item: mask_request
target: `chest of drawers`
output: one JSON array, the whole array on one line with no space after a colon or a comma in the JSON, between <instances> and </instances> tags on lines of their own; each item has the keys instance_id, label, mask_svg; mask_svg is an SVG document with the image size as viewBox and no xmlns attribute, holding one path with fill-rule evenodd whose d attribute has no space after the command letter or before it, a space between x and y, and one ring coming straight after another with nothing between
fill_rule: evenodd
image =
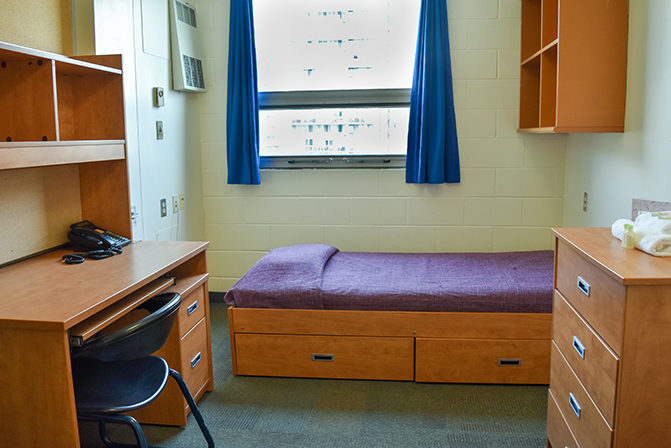
<instances>
[{"instance_id":1,"label":"chest of drawers","mask_svg":"<svg viewBox=\"0 0 671 448\"><path fill-rule=\"evenodd\" d=\"M639 251L623 249L619 240L612 237L608 228L553 228L556 237L555 258L555 286L547 435L549 446L556 448L634 448L670 446L671 434L671 329L671 258L657 258Z\"/></svg>"}]
</instances>

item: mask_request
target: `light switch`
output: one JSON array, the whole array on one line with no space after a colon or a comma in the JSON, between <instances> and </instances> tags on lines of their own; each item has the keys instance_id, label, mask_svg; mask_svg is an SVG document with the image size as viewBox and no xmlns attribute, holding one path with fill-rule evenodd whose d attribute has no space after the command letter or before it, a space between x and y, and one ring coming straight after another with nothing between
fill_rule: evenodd
<instances>
[{"instance_id":1,"label":"light switch","mask_svg":"<svg viewBox=\"0 0 671 448\"><path fill-rule=\"evenodd\" d=\"M163 122L161 121L156 121L156 139L158 140L162 140L163 138Z\"/></svg>"},{"instance_id":2,"label":"light switch","mask_svg":"<svg viewBox=\"0 0 671 448\"><path fill-rule=\"evenodd\" d=\"M153 90L153 103L154 107L163 107L164 105L164 89L160 87L155 87L151 90Z\"/></svg>"}]
</instances>

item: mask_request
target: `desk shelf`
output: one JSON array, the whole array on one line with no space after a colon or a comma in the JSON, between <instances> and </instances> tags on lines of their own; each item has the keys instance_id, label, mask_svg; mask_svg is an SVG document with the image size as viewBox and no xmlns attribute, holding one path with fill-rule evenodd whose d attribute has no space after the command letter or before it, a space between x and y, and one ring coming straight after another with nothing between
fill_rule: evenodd
<instances>
[{"instance_id":1,"label":"desk shelf","mask_svg":"<svg viewBox=\"0 0 671 448\"><path fill-rule=\"evenodd\" d=\"M7 169L110 160L109 141L114 141L123 147L125 136L121 56L89 56L81 60L6 43L0 41L0 142L0 170ZM114 159L123 159L124 155L116 149Z\"/></svg>"},{"instance_id":2,"label":"desk shelf","mask_svg":"<svg viewBox=\"0 0 671 448\"><path fill-rule=\"evenodd\" d=\"M100 140L96 141L25 142L9 143L0 142L0 170L27 168L58 165L116 160L125 160L125 146L123 140Z\"/></svg>"}]
</instances>

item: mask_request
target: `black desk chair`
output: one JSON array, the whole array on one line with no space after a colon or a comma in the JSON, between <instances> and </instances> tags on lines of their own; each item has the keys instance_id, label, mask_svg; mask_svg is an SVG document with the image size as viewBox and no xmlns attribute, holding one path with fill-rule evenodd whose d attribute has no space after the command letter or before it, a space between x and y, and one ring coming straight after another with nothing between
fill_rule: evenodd
<instances>
[{"instance_id":1,"label":"black desk chair","mask_svg":"<svg viewBox=\"0 0 671 448\"><path fill-rule=\"evenodd\" d=\"M138 422L133 418L123 413L135 410L147 405L157 397L166 385L169 375L177 382L210 448L215 446L213 440L198 408L181 375L169 367L164 358L150 355L163 346L170 332L181 302L181 296L176 293L167 293L154 297L139 307L151 312L147 316L124 328L107 335L95 337L81 347L72 349L73 380L78 419L99 422L100 437L107 447L116 448L136 446L112 442L107 435L106 423L118 423L131 426L139 447L148 448L144 434Z\"/></svg>"}]
</instances>

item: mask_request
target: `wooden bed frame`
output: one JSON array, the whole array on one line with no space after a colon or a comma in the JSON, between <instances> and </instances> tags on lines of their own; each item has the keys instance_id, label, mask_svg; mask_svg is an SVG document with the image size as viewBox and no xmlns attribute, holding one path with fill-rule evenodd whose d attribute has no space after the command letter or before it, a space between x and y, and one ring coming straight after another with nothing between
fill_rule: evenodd
<instances>
[{"instance_id":1,"label":"wooden bed frame","mask_svg":"<svg viewBox=\"0 0 671 448\"><path fill-rule=\"evenodd\" d=\"M271 309L228 307L233 374L237 375L353 379L398 380L425 382L541 384L549 383L551 329L552 315L548 313L484 313Z\"/></svg>"}]
</instances>

